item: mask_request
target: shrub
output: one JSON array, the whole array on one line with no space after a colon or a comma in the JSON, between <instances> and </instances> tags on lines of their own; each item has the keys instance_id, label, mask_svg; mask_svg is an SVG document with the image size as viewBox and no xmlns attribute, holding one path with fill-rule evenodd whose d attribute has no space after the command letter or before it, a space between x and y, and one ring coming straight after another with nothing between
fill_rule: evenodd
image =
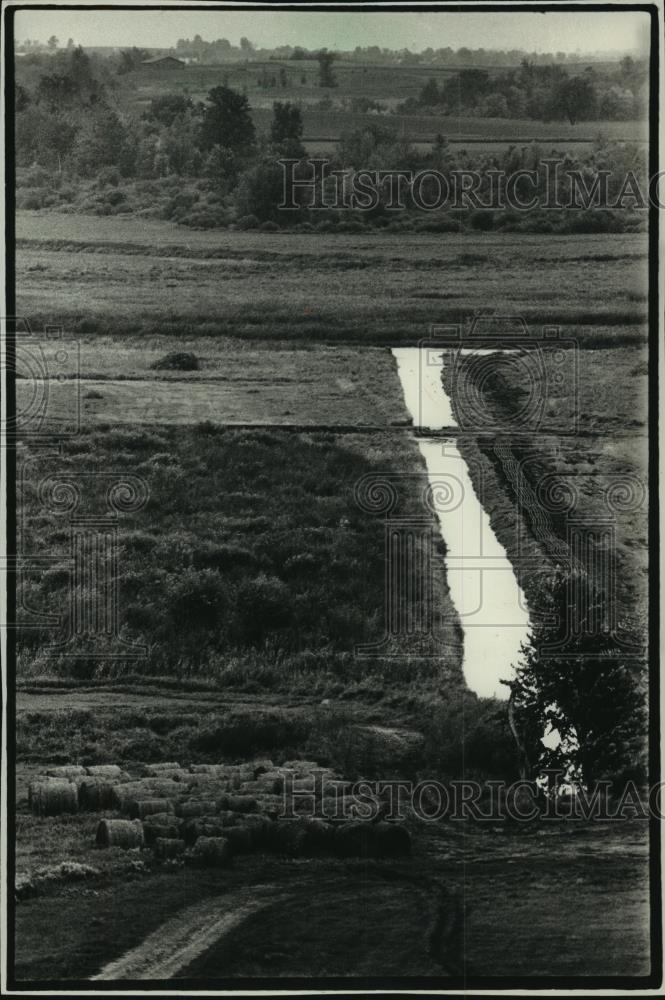
<instances>
[{"instance_id":1,"label":"shrub","mask_svg":"<svg viewBox=\"0 0 665 1000\"><path fill-rule=\"evenodd\" d=\"M576 211L572 210L567 213L566 220L568 230L572 233L605 233L615 231L620 231L621 227L616 216L610 210L597 209L588 209L590 210Z\"/></svg>"},{"instance_id":2,"label":"shrub","mask_svg":"<svg viewBox=\"0 0 665 1000\"><path fill-rule=\"evenodd\" d=\"M102 166L97 173L96 182L98 187L103 188L109 186L117 187L120 182L120 174L117 168L112 166Z\"/></svg>"},{"instance_id":3,"label":"shrub","mask_svg":"<svg viewBox=\"0 0 665 1000\"><path fill-rule=\"evenodd\" d=\"M199 362L197 358L193 353L185 352L171 352L162 358L153 363L150 367L154 370L173 370L186 371L199 370Z\"/></svg>"},{"instance_id":4,"label":"shrub","mask_svg":"<svg viewBox=\"0 0 665 1000\"><path fill-rule=\"evenodd\" d=\"M239 635L245 642L254 643L262 641L268 633L285 627L291 619L292 608L289 588L279 578L261 573L253 579L243 580L238 589L236 605L236 625Z\"/></svg>"},{"instance_id":5,"label":"shrub","mask_svg":"<svg viewBox=\"0 0 665 1000\"><path fill-rule=\"evenodd\" d=\"M218 753L241 756L263 751L268 751L284 748L296 748L306 740L311 730L311 723L302 715L277 709L255 712L239 712L233 713L222 719L203 723L192 740L192 748L213 754Z\"/></svg>"},{"instance_id":6,"label":"shrub","mask_svg":"<svg viewBox=\"0 0 665 1000\"><path fill-rule=\"evenodd\" d=\"M50 171L38 164L34 164L25 171L20 171L17 178L18 186L37 187L48 187L53 181L53 177Z\"/></svg>"},{"instance_id":7,"label":"shrub","mask_svg":"<svg viewBox=\"0 0 665 1000\"><path fill-rule=\"evenodd\" d=\"M188 568L183 571L168 578L165 583L165 595L170 614L169 619L177 628L190 629L194 628L205 629L220 628L228 610L230 601L226 582L216 570L208 569L197 570Z\"/></svg>"},{"instance_id":8,"label":"shrub","mask_svg":"<svg viewBox=\"0 0 665 1000\"><path fill-rule=\"evenodd\" d=\"M227 223L227 218L224 212L218 209L198 208L192 212L179 217L177 221L182 225L189 228L207 230L207 229L224 228Z\"/></svg>"},{"instance_id":9,"label":"shrub","mask_svg":"<svg viewBox=\"0 0 665 1000\"><path fill-rule=\"evenodd\" d=\"M20 209L36 210L52 206L58 203L58 197L56 193L49 188L41 187L34 188L22 188L17 190L16 197L16 206Z\"/></svg>"},{"instance_id":10,"label":"shrub","mask_svg":"<svg viewBox=\"0 0 665 1000\"><path fill-rule=\"evenodd\" d=\"M259 224L259 219L254 215L245 215L237 220L236 224L239 229L244 230L249 230L258 228Z\"/></svg>"},{"instance_id":11,"label":"shrub","mask_svg":"<svg viewBox=\"0 0 665 1000\"><path fill-rule=\"evenodd\" d=\"M337 224L336 231L346 233L362 233L367 232L367 227L358 221L352 220L347 221L343 221Z\"/></svg>"},{"instance_id":12,"label":"shrub","mask_svg":"<svg viewBox=\"0 0 665 1000\"><path fill-rule=\"evenodd\" d=\"M262 223L259 228L259 231L264 232L280 232L280 227L274 222L269 220Z\"/></svg>"},{"instance_id":13,"label":"shrub","mask_svg":"<svg viewBox=\"0 0 665 1000\"><path fill-rule=\"evenodd\" d=\"M114 206L118 205L125 201L126 201L126 195L124 191L116 189L111 189L113 190L103 192L103 201L107 204Z\"/></svg>"},{"instance_id":14,"label":"shrub","mask_svg":"<svg viewBox=\"0 0 665 1000\"><path fill-rule=\"evenodd\" d=\"M442 233L459 232L459 224L454 220L448 217L439 218L425 219L418 222L416 227L418 231L433 233Z\"/></svg>"},{"instance_id":15,"label":"shrub","mask_svg":"<svg viewBox=\"0 0 665 1000\"><path fill-rule=\"evenodd\" d=\"M494 213L486 210L476 210L471 213L469 220L471 227L478 231L491 231L494 227Z\"/></svg>"}]
</instances>

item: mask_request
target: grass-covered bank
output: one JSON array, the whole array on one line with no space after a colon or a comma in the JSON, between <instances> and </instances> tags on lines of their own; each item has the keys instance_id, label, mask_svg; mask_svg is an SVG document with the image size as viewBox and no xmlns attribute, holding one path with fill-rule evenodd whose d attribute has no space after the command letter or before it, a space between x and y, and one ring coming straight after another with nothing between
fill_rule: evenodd
<instances>
[{"instance_id":1,"label":"grass-covered bank","mask_svg":"<svg viewBox=\"0 0 665 1000\"><path fill-rule=\"evenodd\" d=\"M547 362L538 378L539 365L513 364L510 356L495 356L490 370L486 357L469 366L464 384L446 366L443 377L456 415L467 431L458 436L458 447L469 466L475 488L506 551L530 606L531 640L518 665L516 699L518 721L531 765L577 766L588 783L605 777L617 783L647 780L648 623L647 618L648 550L648 452L645 408L647 371L644 342L605 350L602 356L579 345L575 348L576 374L566 379L547 378ZM543 403L542 421L528 432L520 413L535 389ZM539 739L548 723L570 739L545 752ZM478 428L469 427L469 403L475 383ZM496 425L493 434L481 427L480 412L487 423Z\"/></svg>"}]
</instances>

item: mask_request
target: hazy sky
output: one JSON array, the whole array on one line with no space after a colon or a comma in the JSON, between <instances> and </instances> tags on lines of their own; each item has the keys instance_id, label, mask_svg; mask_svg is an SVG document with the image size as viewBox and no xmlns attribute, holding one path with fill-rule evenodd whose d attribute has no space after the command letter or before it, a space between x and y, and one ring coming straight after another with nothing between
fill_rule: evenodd
<instances>
[{"instance_id":1,"label":"hazy sky","mask_svg":"<svg viewBox=\"0 0 665 1000\"><path fill-rule=\"evenodd\" d=\"M63 45L70 37L80 45L136 46L162 48L173 46L179 37L191 38L198 33L207 41L223 37L237 45L241 36L246 36L260 48L284 44L345 49L373 45L395 49L406 47L416 51L431 47L517 49L532 51L648 51L649 25L647 14L636 12L584 12L512 13L452 12L394 13L280 11L184 10L160 11L40 10L36 7L16 12L16 38L46 40L55 33Z\"/></svg>"}]
</instances>

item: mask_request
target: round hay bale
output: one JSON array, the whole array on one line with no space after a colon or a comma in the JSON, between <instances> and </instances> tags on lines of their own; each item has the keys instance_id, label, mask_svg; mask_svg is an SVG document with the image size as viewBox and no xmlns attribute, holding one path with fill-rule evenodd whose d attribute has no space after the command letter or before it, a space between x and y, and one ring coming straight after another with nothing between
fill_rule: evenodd
<instances>
[{"instance_id":1,"label":"round hay bale","mask_svg":"<svg viewBox=\"0 0 665 1000\"><path fill-rule=\"evenodd\" d=\"M225 826L232 825L237 825L250 814L247 814L225 809L219 812L213 819Z\"/></svg>"},{"instance_id":2,"label":"round hay bale","mask_svg":"<svg viewBox=\"0 0 665 1000\"><path fill-rule=\"evenodd\" d=\"M185 820L182 825L181 831L181 835L189 845L195 843L199 837L208 837L223 836L225 827L218 817L215 816L211 817L203 817Z\"/></svg>"},{"instance_id":3,"label":"round hay bale","mask_svg":"<svg viewBox=\"0 0 665 1000\"><path fill-rule=\"evenodd\" d=\"M214 799L190 799L175 804L175 812L177 816L184 818L196 818L215 814L218 809L218 801Z\"/></svg>"},{"instance_id":4,"label":"round hay bale","mask_svg":"<svg viewBox=\"0 0 665 1000\"><path fill-rule=\"evenodd\" d=\"M238 789L238 792L243 795L251 795L255 793L259 793L262 791L262 787L258 781L253 780L247 781L241 783Z\"/></svg>"},{"instance_id":5,"label":"round hay bale","mask_svg":"<svg viewBox=\"0 0 665 1000\"><path fill-rule=\"evenodd\" d=\"M243 794L257 795L266 794L279 794L282 790L284 786L284 779L281 775L274 776L274 772L272 775L261 775L257 780L242 783L239 790Z\"/></svg>"},{"instance_id":6,"label":"round hay bale","mask_svg":"<svg viewBox=\"0 0 665 1000\"><path fill-rule=\"evenodd\" d=\"M269 771L262 774L256 779L257 791L269 794L279 794L284 789L284 776L276 771Z\"/></svg>"},{"instance_id":7,"label":"round hay bale","mask_svg":"<svg viewBox=\"0 0 665 1000\"><path fill-rule=\"evenodd\" d=\"M143 822L143 828L144 838L146 845L151 846L155 844L158 838L175 839L179 839L181 834L181 829L180 824L172 822L155 822L150 819Z\"/></svg>"},{"instance_id":8,"label":"round hay bale","mask_svg":"<svg viewBox=\"0 0 665 1000\"><path fill-rule=\"evenodd\" d=\"M162 813L151 814L145 819L144 823L175 825L180 826L181 820L172 813L166 812Z\"/></svg>"},{"instance_id":9,"label":"round hay bale","mask_svg":"<svg viewBox=\"0 0 665 1000\"><path fill-rule=\"evenodd\" d=\"M193 774L207 775L224 779L230 777L230 769L233 765L218 763L210 764L196 764L190 765L189 771Z\"/></svg>"},{"instance_id":10,"label":"round hay bale","mask_svg":"<svg viewBox=\"0 0 665 1000\"><path fill-rule=\"evenodd\" d=\"M155 779L146 779L144 785L145 790L150 792L157 797L166 798L176 798L183 794L183 784L170 779L153 778Z\"/></svg>"},{"instance_id":11,"label":"round hay bale","mask_svg":"<svg viewBox=\"0 0 665 1000\"><path fill-rule=\"evenodd\" d=\"M98 824L96 836L96 844L100 847L119 847L124 849L139 848L144 846L144 835L142 826L139 820L103 819Z\"/></svg>"},{"instance_id":12,"label":"round hay bale","mask_svg":"<svg viewBox=\"0 0 665 1000\"><path fill-rule=\"evenodd\" d=\"M119 780L129 780L129 775L125 773L119 765L92 765L86 768L88 776Z\"/></svg>"},{"instance_id":13,"label":"round hay bale","mask_svg":"<svg viewBox=\"0 0 665 1000\"><path fill-rule=\"evenodd\" d=\"M166 776L167 776L172 780L181 784L188 784L192 782L193 775L187 770L183 768L161 772Z\"/></svg>"},{"instance_id":14,"label":"round hay bale","mask_svg":"<svg viewBox=\"0 0 665 1000\"><path fill-rule=\"evenodd\" d=\"M184 855L186 845L184 840L177 838L163 837L161 836L156 838L154 845L155 856L163 860L179 858Z\"/></svg>"},{"instance_id":15,"label":"round hay bale","mask_svg":"<svg viewBox=\"0 0 665 1000\"><path fill-rule=\"evenodd\" d=\"M206 775L198 774L196 775L189 775L189 779L186 784L188 789L195 789L197 793L203 796L215 796L233 789L233 780L220 778L213 775Z\"/></svg>"},{"instance_id":16,"label":"round hay bale","mask_svg":"<svg viewBox=\"0 0 665 1000\"><path fill-rule=\"evenodd\" d=\"M151 780L134 781L126 784L122 784L114 786L114 806L122 811L127 811L127 804L144 799L158 798L163 799L181 797L183 790L182 785L171 781L161 781L157 779Z\"/></svg>"},{"instance_id":17,"label":"round hay bale","mask_svg":"<svg viewBox=\"0 0 665 1000\"><path fill-rule=\"evenodd\" d=\"M33 805L33 794L37 794L37 791L42 785L58 783L64 781L68 782L70 779L59 779L48 776L43 776L39 775L29 785L27 795L28 806L32 811Z\"/></svg>"},{"instance_id":18,"label":"round hay bale","mask_svg":"<svg viewBox=\"0 0 665 1000\"><path fill-rule=\"evenodd\" d=\"M68 813L76 813L78 809L78 798L76 785L66 780L50 779L49 780L32 783L29 787L28 798L30 810L34 815L53 816Z\"/></svg>"},{"instance_id":19,"label":"round hay bale","mask_svg":"<svg viewBox=\"0 0 665 1000\"><path fill-rule=\"evenodd\" d=\"M235 764L225 765L223 772L219 771L221 776L222 772L227 777L244 781L254 780L255 774L253 763L243 763L241 764Z\"/></svg>"},{"instance_id":20,"label":"round hay bale","mask_svg":"<svg viewBox=\"0 0 665 1000\"><path fill-rule=\"evenodd\" d=\"M100 811L106 809L113 809L115 805L115 786L106 780L88 777L77 781L79 810L92 811Z\"/></svg>"},{"instance_id":21,"label":"round hay bale","mask_svg":"<svg viewBox=\"0 0 665 1000\"><path fill-rule=\"evenodd\" d=\"M48 768L45 772L45 776L67 780L86 775L86 768L80 765L64 765L62 766Z\"/></svg>"},{"instance_id":22,"label":"round hay bale","mask_svg":"<svg viewBox=\"0 0 665 1000\"><path fill-rule=\"evenodd\" d=\"M164 771L175 771L182 770L181 765L177 762L162 762L160 763L153 763L144 765L145 772L148 774L158 774Z\"/></svg>"},{"instance_id":23,"label":"round hay bale","mask_svg":"<svg viewBox=\"0 0 665 1000\"><path fill-rule=\"evenodd\" d=\"M321 782L316 782L313 776L303 778L290 779L285 782L284 787L285 794L296 793L301 796L304 793L313 796L321 797L323 790Z\"/></svg>"},{"instance_id":24,"label":"round hay bale","mask_svg":"<svg viewBox=\"0 0 665 1000\"><path fill-rule=\"evenodd\" d=\"M275 795L266 793L262 793L255 796L259 812L272 816L284 813L285 803L283 795Z\"/></svg>"},{"instance_id":25,"label":"round hay bale","mask_svg":"<svg viewBox=\"0 0 665 1000\"><path fill-rule=\"evenodd\" d=\"M291 761L277 769L283 776L291 776L297 780L316 777L320 777L324 779L337 780L338 776L333 769L320 765L315 762L305 761Z\"/></svg>"},{"instance_id":26,"label":"round hay bale","mask_svg":"<svg viewBox=\"0 0 665 1000\"><path fill-rule=\"evenodd\" d=\"M217 836L201 836L197 840L190 853L191 860L200 865L210 867L226 867L231 861L231 852L229 844L225 837Z\"/></svg>"},{"instance_id":27,"label":"round hay bale","mask_svg":"<svg viewBox=\"0 0 665 1000\"><path fill-rule=\"evenodd\" d=\"M228 809L232 811L244 813L256 812L258 808L257 800L251 796L238 795L234 796L227 796L226 801Z\"/></svg>"},{"instance_id":28,"label":"round hay bale","mask_svg":"<svg viewBox=\"0 0 665 1000\"><path fill-rule=\"evenodd\" d=\"M170 799L161 799L154 798L137 800L128 803L125 810L131 818L137 818L142 820L151 815L161 813L174 813L174 807Z\"/></svg>"}]
</instances>

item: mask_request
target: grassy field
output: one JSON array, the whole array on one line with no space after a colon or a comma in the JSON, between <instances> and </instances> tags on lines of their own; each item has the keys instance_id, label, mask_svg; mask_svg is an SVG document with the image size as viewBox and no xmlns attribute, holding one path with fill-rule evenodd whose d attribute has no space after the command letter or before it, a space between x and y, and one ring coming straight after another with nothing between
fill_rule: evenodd
<instances>
[{"instance_id":1,"label":"grassy field","mask_svg":"<svg viewBox=\"0 0 665 1000\"><path fill-rule=\"evenodd\" d=\"M412 858L379 866L342 860L244 856L220 873L164 868L147 855L96 851L90 814L46 820L27 812L26 785L45 763L244 760L255 754L320 760L349 776L516 777L517 759L503 703L479 700L463 687L458 630L446 589L443 543L437 545L438 656L356 659L353 646L382 638L384 608L384 525L357 506L352 488L364 474L403 474L398 514L421 516L424 467L409 428L389 344L417 344L432 327L494 312L525 317L538 338L544 324L560 324L566 378L558 385L510 363L482 397L490 432L458 438L484 505L526 591L536 583L515 555L518 550L549 571L551 563L528 516L518 517L509 478L491 441L530 387L546 399L541 425L529 437L504 434L511 455L532 469L532 486L551 474L577 485L577 515L597 518L608 483L646 474L646 238L640 235L568 237L501 235L201 233L154 221L20 212L17 304L34 329L58 322L80 349L80 362L56 360L57 344L43 339L56 407L68 391L82 399L82 427L48 460L27 442L20 448L22 552L53 558L48 570L26 574L22 592L27 608L55 613L68 602L69 517L45 509L37 486L52 472L90 484L81 512L105 510L103 472L140 476L149 498L143 509L118 517L121 635L148 647L144 660L95 661L82 644L76 659L48 655L45 631L25 632L18 676L18 873L38 886L18 906L17 973L21 980L94 974L200 899L222 915L237 895L272 884L285 893L196 958L182 972L193 979L326 973L330 975L645 975L648 971L646 824L542 824L536 835L444 823L414 826ZM646 513L642 506L617 518L620 610L631 615L643 606L646 578ZM196 371L162 371L151 367L171 351L191 351L200 363ZM44 878L64 861L89 865L94 871L80 880ZM566 526L555 518L549 527L562 538Z\"/></svg>"},{"instance_id":2,"label":"grassy field","mask_svg":"<svg viewBox=\"0 0 665 1000\"><path fill-rule=\"evenodd\" d=\"M332 343L418 343L434 324L464 322L483 312L522 316L531 324L557 323L565 326L567 335L608 343L640 340L643 334L630 328L643 323L646 310L646 236L635 234L610 239L606 236L560 236L421 234L322 235L314 234L185 233L170 224L134 219L105 219L22 212L18 218L18 311L38 329L43 323L62 323L70 333L136 336L175 334L180 340L200 335Z\"/></svg>"}]
</instances>

